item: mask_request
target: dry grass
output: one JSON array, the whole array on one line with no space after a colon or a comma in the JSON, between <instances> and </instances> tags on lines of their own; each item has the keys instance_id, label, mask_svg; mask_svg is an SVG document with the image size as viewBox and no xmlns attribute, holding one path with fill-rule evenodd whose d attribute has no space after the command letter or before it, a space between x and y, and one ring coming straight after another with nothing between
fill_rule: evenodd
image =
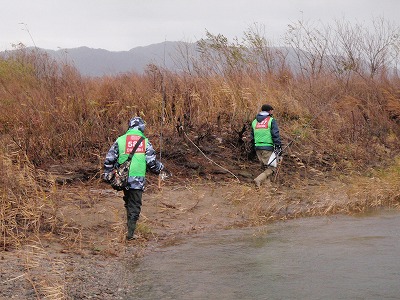
<instances>
[{"instance_id":1,"label":"dry grass","mask_svg":"<svg viewBox=\"0 0 400 300\"><path fill-rule=\"evenodd\" d=\"M0 151L0 166L5 175L0 178L1 183L0 188L1 201L0 210L2 234L1 245L4 250L9 246L20 246L23 241L30 236L34 236L44 231L54 232L58 226L56 217L57 205L52 198L54 183L47 178L44 178L44 174L40 172L35 172L35 167L31 164L26 156L15 153L6 153L3 147ZM45 182L45 187L37 182Z\"/></svg>"},{"instance_id":2,"label":"dry grass","mask_svg":"<svg viewBox=\"0 0 400 300\"><path fill-rule=\"evenodd\" d=\"M290 219L302 217L323 216L334 214L343 214L350 215L367 212L383 208L400 209L400 158L396 158L391 167L371 170L368 174L339 176L336 180L318 181L318 185L312 184L305 178L300 182L291 187L275 185L271 188L263 188L255 195L254 188L244 185L232 185L230 191L226 194L225 199L234 206L242 207L242 214L247 216L245 223L257 226L273 221Z\"/></svg>"},{"instance_id":3,"label":"dry grass","mask_svg":"<svg viewBox=\"0 0 400 300\"><path fill-rule=\"evenodd\" d=\"M35 292L37 299L45 299L58 300L67 299L65 291L65 265L63 261L57 259L53 259L40 244L30 244L32 245L27 245L23 251L25 258L24 267L26 272L25 277L32 286Z\"/></svg>"},{"instance_id":4,"label":"dry grass","mask_svg":"<svg viewBox=\"0 0 400 300\"><path fill-rule=\"evenodd\" d=\"M281 73L259 74L246 69L246 76L235 75L234 79L204 72L190 75L173 73L154 66L143 75L131 74L95 79L83 78L70 66L56 64L41 54L22 49L15 57L0 61L0 75L2 79L0 93L0 130L9 145L26 153L32 163L36 166L44 165L50 161L67 161L78 159L97 163L117 135L125 131L127 122L133 115L141 115L148 124L148 133L157 148L159 144L160 120L163 114L164 146L168 152L168 145L176 143L177 125L182 125L189 137L196 137L199 145L206 139L215 136L222 138L225 145L232 145L237 156L240 149L237 141L243 126L251 122L262 103L269 102L275 107L275 113L280 125L282 135L286 141L301 136L297 146L301 152L314 147L319 152L325 151L328 147L351 159L359 161L352 168L361 167L377 152L386 156L399 146L399 110L400 94L396 87L399 79L366 81L357 77L348 82L345 89L340 81L326 74L314 79L311 91L304 78L292 76L291 80L281 85L277 79ZM161 111L164 98L165 112Z\"/></svg>"},{"instance_id":5,"label":"dry grass","mask_svg":"<svg viewBox=\"0 0 400 300\"><path fill-rule=\"evenodd\" d=\"M23 277L30 283L38 299L65 299L65 267L63 262L52 258L40 243L40 237L55 238L69 251L83 253L84 244L92 244L92 252L115 255L122 250L125 233L125 222L117 212L110 209L110 223L94 228L64 217L61 204L68 201L77 207L75 217L79 217L79 210L93 209L93 216L100 218L102 211L95 212L100 200L89 191L75 191L72 195L67 193L48 172L50 165L56 164L68 168L72 161L76 166L89 162L98 168L84 178L91 180L99 178L103 157L114 139L126 130L127 121L134 115L141 115L147 121L147 133L156 149L162 144L163 157L168 166L173 166L185 180L201 176L202 170L200 149L225 166L246 165L249 143L241 140L248 135L249 125L261 105L268 102L274 106L284 144L294 139L284 161L285 174L277 179L279 189L272 195L265 190L256 195L251 186L234 183L224 196L231 208L240 207L248 225L259 225L276 220L341 213L353 214L383 207L400 208L400 160L393 160L400 152L400 101L399 78L385 73L387 67L370 77L359 69L355 74L348 70L346 82L332 74L323 71L317 76L306 77L291 70L284 61L279 63L280 67L263 72L258 58L238 51L242 48L220 43L221 61L214 61L215 56L203 57L203 61L195 62L196 68L187 73L173 73L152 64L143 75L133 74L99 78L83 78L72 66L59 64L43 54L23 48L7 59L0 58L0 170L0 204L1 250L22 249L25 259ZM145 239L157 239L151 219L143 215L137 231L140 235L136 256L145 251ZM185 215L196 211L204 195L193 195L194 202L189 204L157 202L164 210L173 209ZM106 243L99 248L90 235L97 229L102 229ZM203 212L197 219L207 221L211 216L209 212ZM336 178L333 184L325 178ZM163 129L163 141L158 135ZM185 136L195 143L195 149ZM185 170L197 164L199 168Z\"/></svg>"},{"instance_id":6,"label":"dry grass","mask_svg":"<svg viewBox=\"0 0 400 300\"><path fill-rule=\"evenodd\" d=\"M140 115L147 121L147 133L157 150L162 143L164 158L168 163L182 169L189 164L188 157L202 156L188 142L185 136L195 143L198 148L219 160L247 161L248 145L240 139L248 133L248 126L263 103L270 102L274 107L284 142L295 141L287 151L286 168L289 175L300 180L319 174L323 176L337 173L356 174L370 168L389 165L400 149L400 120L398 78L385 73L373 77L354 75L345 84L332 74L325 72L311 78L299 77L284 62L279 70L272 69L261 74L257 65L245 62L257 62L256 54L245 53L247 61L242 61L237 51L242 50L223 43L222 61L211 61L212 56L204 56L192 73L176 73L151 65L143 75L133 74L99 78L84 78L71 66L57 63L42 53L22 48L6 59L0 58L0 129L2 146L0 150L1 166L4 176L0 177L2 248L20 246L22 241L41 232L62 234L64 242L77 248L85 237L82 229L59 219L59 203L64 199L62 193L58 193L54 180L43 171L54 163L67 167L71 161L77 164L88 161L98 168L91 176L98 179L101 169L102 158L115 138L126 130L126 122L134 115ZM261 215L267 220L281 216L327 213L348 209L357 210L357 204L352 208L343 208L336 201L320 208L296 208L296 201L284 203L273 198L266 209L262 202L254 204L254 216ZM366 201L372 205L385 201L382 197L365 194ZM160 140L161 120L163 114L163 141ZM279 183L290 184L289 179L281 178ZM216 62L220 68L220 73L212 69ZM359 192L351 191L346 201ZM184 135L176 129L179 124L184 130ZM200 176L202 169L198 168L195 175ZM249 192L243 191L243 198Z\"/></svg>"}]
</instances>

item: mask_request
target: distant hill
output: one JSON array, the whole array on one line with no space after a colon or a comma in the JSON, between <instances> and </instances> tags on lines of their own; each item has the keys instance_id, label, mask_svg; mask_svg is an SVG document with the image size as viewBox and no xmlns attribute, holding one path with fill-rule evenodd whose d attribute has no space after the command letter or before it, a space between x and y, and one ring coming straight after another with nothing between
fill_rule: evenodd
<instances>
[{"instance_id":1,"label":"distant hill","mask_svg":"<svg viewBox=\"0 0 400 300\"><path fill-rule=\"evenodd\" d=\"M165 42L139 47L135 47L128 51L110 51L103 49L96 49L87 47L83 47L54 50L38 49L45 52L52 58L63 63L67 63L74 66L83 76L98 77L110 75L111 76L126 73L135 73L142 74L146 69L149 64L153 64L164 67L172 71L181 71L187 65L191 58L197 58L199 54L196 43L165 41ZM273 50L282 54L285 53L285 59L292 67L296 67L296 56L293 50L283 47L273 47ZM12 51L0 52L0 55L6 55Z\"/></svg>"},{"instance_id":2,"label":"distant hill","mask_svg":"<svg viewBox=\"0 0 400 300\"><path fill-rule=\"evenodd\" d=\"M49 56L59 61L74 65L83 76L87 76L94 77L108 75L115 75L128 72L143 73L149 63L159 65L171 70L176 70L179 68L176 63L178 57L182 57L181 50L189 51L195 56L196 43L175 42L167 41L161 43L140 47L133 48L128 51L110 51L102 49L96 49L84 47L54 50L39 49L49 54ZM0 52L1 55L7 52Z\"/></svg>"},{"instance_id":3,"label":"distant hill","mask_svg":"<svg viewBox=\"0 0 400 300\"><path fill-rule=\"evenodd\" d=\"M173 42L166 42L146 46L133 48L128 51L110 51L102 49L96 49L84 47L56 50L44 50L52 57L56 59L65 61L75 66L83 76L94 76L113 75L130 72L143 73L147 65L151 63L156 65L165 66L165 68L173 70L177 68L174 62L179 55L179 48L185 47L194 51L195 47L195 43Z\"/></svg>"}]
</instances>

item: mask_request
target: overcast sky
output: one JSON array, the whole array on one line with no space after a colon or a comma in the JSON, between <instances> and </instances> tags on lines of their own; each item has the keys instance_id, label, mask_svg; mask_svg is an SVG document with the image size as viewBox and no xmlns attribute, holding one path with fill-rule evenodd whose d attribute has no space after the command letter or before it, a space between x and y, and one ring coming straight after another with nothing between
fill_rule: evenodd
<instances>
[{"instance_id":1,"label":"overcast sky","mask_svg":"<svg viewBox=\"0 0 400 300\"><path fill-rule=\"evenodd\" d=\"M170 41L180 41L193 42L205 37L206 29L213 34L222 34L230 39L236 37L240 38L244 31L257 24L265 27L266 37L273 41L280 41L289 24L301 19L314 22L332 23L333 20L345 19L356 23L370 23L373 18L382 17L399 27L400 0L78 0L0 0L0 50L12 50L12 44L22 43L26 46L35 46L54 50L84 46L115 51L127 51L135 47Z\"/></svg>"}]
</instances>

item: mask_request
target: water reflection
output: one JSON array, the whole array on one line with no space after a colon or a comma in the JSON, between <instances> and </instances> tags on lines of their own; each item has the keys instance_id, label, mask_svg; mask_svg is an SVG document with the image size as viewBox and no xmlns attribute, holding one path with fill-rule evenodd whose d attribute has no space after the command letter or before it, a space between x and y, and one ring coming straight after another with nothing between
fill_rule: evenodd
<instances>
[{"instance_id":1,"label":"water reflection","mask_svg":"<svg viewBox=\"0 0 400 300\"><path fill-rule=\"evenodd\" d=\"M132 276L132 282L137 286L136 291L128 299L400 299L400 213L385 212L365 217L350 217L336 216L328 218L316 218L296 220L270 225L261 229L233 230L204 235L189 239L183 244L162 249L129 266Z\"/></svg>"}]
</instances>

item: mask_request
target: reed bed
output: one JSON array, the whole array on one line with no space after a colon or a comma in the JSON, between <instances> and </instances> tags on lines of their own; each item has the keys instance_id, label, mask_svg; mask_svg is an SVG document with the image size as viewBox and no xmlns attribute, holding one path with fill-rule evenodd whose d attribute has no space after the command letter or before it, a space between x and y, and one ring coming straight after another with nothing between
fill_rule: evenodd
<instances>
[{"instance_id":1,"label":"reed bed","mask_svg":"<svg viewBox=\"0 0 400 300\"><path fill-rule=\"evenodd\" d=\"M306 180L300 184L283 188L276 185L268 189L262 189L255 195L252 187L235 185L226 194L225 199L234 206L242 207L244 215L249 217L244 223L258 226L266 224L272 221L293 219L303 217L326 216L336 214L353 215L386 209L400 210L400 187L399 183L400 177L400 161L398 157L390 168L377 169L371 170L368 175L341 176L337 180L319 181L318 188L304 184ZM271 190L276 191L271 194Z\"/></svg>"},{"instance_id":2,"label":"reed bed","mask_svg":"<svg viewBox=\"0 0 400 300\"><path fill-rule=\"evenodd\" d=\"M348 24L338 24L339 28L326 27L324 32L300 22L296 23L289 30L288 46L298 59L294 63L286 60L288 54L271 47L266 39L255 30L249 30L243 42L232 42L220 35L207 34L207 38L198 42L199 57L178 57L180 64L189 67L179 72L173 72L156 65L149 65L143 74L130 73L98 78L83 78L73 66L55 61L36 49L32 50L21 47L9 55L0 59L0 131L1 137L0 166L3 171L0 182L1 247L19 246L24 240L41 232L64 232L70 244L79 245L81 229L59 221L57 214L62 196L55 197L57 186L47 172L52 163L66 166L92 163L98 168L91 179L99 179L102 159L115 138L126 130L128 120L135 115L142 116L147 123L147 134L169 164L181 168L186 157L200 154L188 145L187 136L199 148L224 159L248 163L249 145L248 135L250 123L263 103L270 103L274 108L284 143L295 141L287 151L287 176L280 178L280 183L290 185L318 174L324 176L346 174L362 174L371 168L390 166L400 150L400 80L397 72L398 58L398 28L388 27L384 20L377 20L373 33L362 27L352 27ZM344 210L357 211L360 204L344 205L338 202L296 209L275 199L263 215L268 220L281 213L285 216L298 215L327 214ZM380 186L381 195L374 198L366 193L364 206L376 206L398 196L385 193ZM369 39L349 40L347 33L359 29ZM374 49L365 44L365 40L373 40L384 49ZM253 203L255 215L266 208L261 204ZM337 35L332 37L320 35L328 31ZM360 53L348 53L345 49L352 49ZM346 200L357 194L352 191ZM310 37L317 42L309 45Z\"/></svg>"},{"instance_id":3,"label":"reed bed","mask_svg":"<svg viewBox=\"0 0 400 300\"><path fill-rule=\"evenodd\" d=\"M57 205L52 198L53 181L44 178L44 174L40 172L36 172L34 167L25 155L19 155L15 153L5 153L3 147L0 151L0 166L5 175L1 177L0 194L0 199L1 203L0 208L2 235L2 240L1 245L3 250L11 246L20 246L23 241L29 237L37 235L41 232L47 231L52 232L56 230L58 226L56 217ZM46 186L43 186L38 183L46 181Z\"/></svg>"}]
</instances>

